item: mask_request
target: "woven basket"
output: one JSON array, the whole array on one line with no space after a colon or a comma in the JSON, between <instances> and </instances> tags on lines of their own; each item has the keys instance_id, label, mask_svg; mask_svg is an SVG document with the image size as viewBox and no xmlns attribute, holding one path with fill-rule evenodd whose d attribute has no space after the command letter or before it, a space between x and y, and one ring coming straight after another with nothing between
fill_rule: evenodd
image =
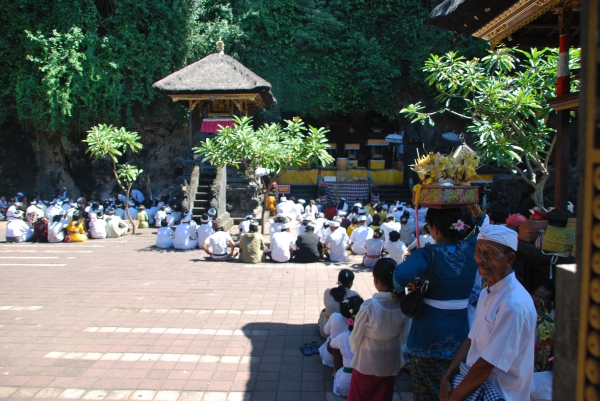
<instances>
[{"instance_id":1,"label":"woven basket","mask_svg":"<svg viewBox=\"0 0 600 401\"><path fill-rule=\"evenodd\" d=\"M417 193L413 191L413 203L414 203L426 208L441 209L465 207L470 204L477 204L479 200L478 187L468 186L445 186L425 185L421 187L418 200L416 199Z\"/></svg>"},{"instance_id":2,"label":"woven basket","mask_svg":"<svg viewBox=\"0 0 600 401\"><path fill-rule=\"evenodd\" d=\"M566 227L562 227L548 226L544 235L542 245L542 249L547 252L556 253L561 253L569 255L573 252L575 241L575 235L576 231L575 224L576 218L569 218Z\"/></svg>"},{"instance_id":3,"label":"woven basket","mask_svg":"<svg viewBox=\"0 0 600 401\"><path fill-rule=\"evenodd\" d=\"M541 230L547 228L549 222L546 220L527 220L519 225L519 230L518 239L525 242L533 243L541 233Z\"/></svg>"}]
</instances>

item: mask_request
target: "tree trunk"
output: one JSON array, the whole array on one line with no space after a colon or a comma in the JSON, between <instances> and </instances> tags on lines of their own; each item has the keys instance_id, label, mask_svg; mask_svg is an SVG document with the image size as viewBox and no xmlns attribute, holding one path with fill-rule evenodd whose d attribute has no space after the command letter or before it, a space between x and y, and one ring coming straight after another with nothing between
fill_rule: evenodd
<instances>
[{"instance_id":1,"label":"tree trunk","mask_svg":"<svg viewBox=\"0 0 600 401\"><path fill-rule=\"evenodd\" d=\"M531 197L533 199L536 206L539 210L544 211L546 210L544 206L544 193L543 195L544 185L546 180L542 180L542 182L538 182L534 187L535 190Z\"/></svg>"},{"instance_id":2,"label":"tree trunk","mask_svg":"<svg viewBox=\"0 0 600 401\"><path fill-rule=\"evenodd\" d=\"M126 215L129 221L132 225L132 235L136 235L136 228L132 218L131 217L129 211L129 207L130 193L131 185L129 185L126 191L126 196L125 209Z\"/></svg>"}]
</instances>

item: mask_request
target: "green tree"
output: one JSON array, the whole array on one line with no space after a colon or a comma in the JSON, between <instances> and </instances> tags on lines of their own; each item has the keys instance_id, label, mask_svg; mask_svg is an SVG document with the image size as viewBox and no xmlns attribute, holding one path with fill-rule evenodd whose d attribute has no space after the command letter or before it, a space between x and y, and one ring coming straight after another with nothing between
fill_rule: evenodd
<instances>
[{"instance_id":1,"label":"green tree","mask_svg":"<svg viewBox=\"0 0 600 401\"><path fill-rule=\"evenodd\" d=\"M419 102L408 106L400 111L415 122L434 124L431 117L436 114L448 112L469 121L468 130L476 135L478 152L485 161L495 161L501 166L507 167L533 187L532 197L537 207L544 209L543 189L549 176L549 164L555 141L555 129L548 126L548 119L553 110L546 100L555 96L558 54L557 49L549 49L524 51L516 49L498 48L482 59L476 58L469 60L453 51L442 56L432 55L425 63L423 70L429 73L427 84L434 87L438 94L436 100L443 105L435 112L425 112L425 107ZM579 62L579 49L571 49L570 68L576 68ZM573 80L572 86L575 90L579 83Z\"/></svg>"},{"instance_id":2,"label":"green tree","mask_svg":"<svg viewBox=\"0 0 600 401\"><path fill-rule=\"evenodd\" d=\"M289 169L295 169L305 165L318 165L325 166L335 160L326 152L327 140L325 135L328 131L324 128L306 127L299 117L295 117L290 121L286 120L287 126L283 127L279 124L266 124L255 130L252 125L252 118L246 117L241 119L234 117L235 127L224 127L213 139L208 139L193 151L204 157L202 161L208 161L213 165L219 167L233 166L237 168L244 167L247 177L257 185L265 196L264 205L264 210L267 211L268 199L267 192L283 173ZM269 183L265 186L256 171L260 168L270 171Z\"/></svg>"},{"instance_id":3,"label":"green tree","mask_svg":"<svg viewBox=\"0 0 600 401\"><path fill-rule=\"evenodd\" d=\"M129 150L136 154L143 146L140 142L140 136L135 132L129 132L124 127L118 128L104 124L100 124L91 128L88 132L88 136L83 142L88 144L88 148L85 152L90 154L92 158L99 160L109 157L112 164L114 175L118 185L126 193L126 202L125 209L127 217L133 227L133 235L136 231L132 216L130 216L128 205L130 198L130 193L132 185L143 171L135 166L128 163L119 163L119 158Z\"/></svg>"}]
</instances>

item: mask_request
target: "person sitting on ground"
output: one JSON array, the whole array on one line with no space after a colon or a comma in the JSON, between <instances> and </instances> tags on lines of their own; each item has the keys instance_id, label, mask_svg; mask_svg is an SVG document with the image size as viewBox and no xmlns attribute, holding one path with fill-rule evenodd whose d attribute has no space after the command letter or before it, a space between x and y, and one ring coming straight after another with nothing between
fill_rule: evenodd
<instances>
[{"instance_id":1,"label":"person sitting on ground","mask_svg":"<svg viewBox=\"0 0 600 401\"><path fill-rule=\"evenodd\" d=\"M227 261L237 256L235 249L235 245L229 233L224 231L223 226L219 219L212 219L212 227L214 231L204 242L203 249L206 253L210 255L212 260L219 261ZM228 254L228 245L231 251Z\"/></svg>"},{"instance_id":2,"label":"person sitting on ground","mask_svg":"<svg viewBox=\"0 0 600 401\"><path fill-rule=\"evenodd\" d=\"M378 260L381 259L382 253L383 252L384 242L382 238L383 232L381 229L378 228L373 231L373 237L365 241L365 247L366 251L365 255L363 259L362 265L366 267L373 267Z\"/></svg>"},{"instance_id":3,"label":"person sitting on ground","mask_svg":"<svg viewBox=\"0 0 600 401\"><path fill-rule=\"evenodd\" d=\"M384 248L388 253L388 258L392 259L398 264L402 263L405 259L408 253L406 244L400 240L400 233L396 231L392 231L389 235L391 241L384 243Z\"/></svg>"},{"instance_id":4,"label":"person sitting on ground","mask_svg":"<svg viewBox=\"0 0 600 401\"><path fill-rule=\"evenodd\" d=\"M166 209L166 205L163 204L160 208L156 213L154 217L155 225L157 227L162 227L162 221L166 219L167 217Z\"/></svg>"},{"instance_id":5,"label":"person sitting on ground","mask_svg":"<svg viewBox=\"0 0 600 401\"><path fill-rule=\"evenodd\" d=\"M195 225L190 224L192 217L192 212L190 209L182 219L181 222L177 227L175 231L175 237L173 242L173 246L175 249L186 250L193 249L198 246L198 238Z\"/></svg>"},{"instance_id":6,"label":"person sitting on ground","mask_svg":"<svg viewBox=\"0 0 600 401\"><path fill-rule=\"evenodd\" d=\"M380 215L376 214L373 216L373 220L371 224L369 227L371 230L380 229L381 223L380 219Z\"/></svg>"},{"instance_id":7,"label":"person sitting on ground","mask_svg":"<svg viewBox=\"0 0 600 401\"><path fill-rule=\"evenodd\" d=\"M48 219L45 217L40 217L33 225L34 234L31 239L31 242L48 242Z\"/></svg>"},{"instance_id":8,"label":"person sitting on ground","mask_svg":"<svg viewBox=\"0 0 600 401\"><path fill-rule=\"evenodd\" d=\"M370 214L366 211L368 210L364 208L359 208L358 213L358 219L360 222L360 217L363 216L365 216L366 220L366 225L369 226L370 226L372 222L372 218Z\"/></svg>"},{"instance_id":9,"label":"person sitting on ground","mask_svg":"<svg viewBox=\"0 0 600 401\"><path fill-rule=\"evenodd\" d=\"M409 218L410 217L409 213L405 211L400 221L401 225L400 231L400 239L407 245L412 243L416 239L414 233L414 228L408 224Z\"/></svg>"},{"instance_id":10,"label":"person sitting on ground","mask_svg":"<svg viewBox=\"0 0 600 401\"><path fill-rule=\"evenodd\" d=\"M358 218L354 217L356 218L352 218L351 223L351 225L347 228L346 232L349 237L355 229L358 227Z\"/></svg>"},{"instance_id":11,"label":"person sitting on ground","mask_svg":"<svg viewBox=\"0 0 600 401\"><path fill-rule=\"evenodd\" d=\"M306 231L307 226L312 222L308 219L304 219L300 222L302 223L296 227L297 235L298 236Z\"/></svg>"},{"instance_id":12,"label":"person sitting on ground","mask_svg":"<svg viewBox=\"0 0 600 401\"><path fill-rule=\"evenodd\" d=\"M342 212L347 212L348 210L348 205L346 202L346 198L344 197L340 197L338 202L336 206L336 213L339 217L339 213Z\"/></svg>"},{"instance_id":13,"label":"person sitting on ground","mask_svg":"<svg viewBox=\"0 0 600 401\"><path fill-rule=\"evenodd\" d=\"M421 229L422 233L423 234L419 235L420 248L422 248L426 246L426 244L435 244L435 240L431 237L429 229L429 227L426 223ZM417 243L416 239L407 247L408 251L411 251L417 247Z\"/></svg>"},{"instance_id":14,"label":"person sitting on ground","mask_svg":"<svg viewBox=\"0 0 600 401\"><path fill-rule=\"evenodd\" d=\"M41 209L37 204L37 200L34 200L30 202L30 206L26 208L25 216L25 220L28 225L33 228L33 226L40 218L44 217L44 214Z\"/></svg>"},{"instance_id":15,"label":"person sitting on ground","mask_svg":"<svg viewBox=\"0 0 600 401\"><path fill-rule=\"evenodd\" d=\"M142 229L149 228L149 217L145 209L145 205L140 205L139 207L139 211L137 212L136 219L138 222L138 228Z\"/></svg>"},{"instance_id":16,"label":"person sitting on ground","mask_svg":"<svg viewBox=\"0 0 600 401\"><path fill-rule=\"evenodd\" d=\"M350 246L355 254L360 255L364 255L366 251L365 247L365 243L367 239L372 238L373 234L373 230L366 226L366 216L361 215L358 220L358 226L352 233L350 237Z\"/></svg>"},{"instance_id":17,"label":"person sitting on ground","mask_svg":"<svg viewBox=\"0 0 600 401\"><path fill-rule=\"evenodd\" d=\"M334 356L334 376L333 391L335 395L347 397L351 386L351 381L353 369L352 366L352 361L354 357L350 344L349 339L354 327L354 320L359 312L361 307L364 302L362 298L357 296L350 297L342 302L340 306L341 315L348 319L349 324L347 329L337 336L332 338L328 344ZM341 355L342 359L342 366L337 365L335 356L338 351Z\"/></svg>"},{"instance_id":18,"label":"person sitting on ground","mask_svg":"<svg viewBox=\"0 0 600 401\"><path fill-rule=\"evenodd\" d=\"M125 220L126 218L126 213L124 207L125 206L121 203L117 203L115 209L115 216L121 218L119 219Z\"/></svg>"},{"instance_id":19,"label":"person sitting on ground","mask_svg":"<svg viewBox=\"0 0 600 401\"><path fill-rule=\"evenodd\" d=\"M175 234L171 227L168 226L168 221L165 219L161 219L161 226L158 230L156 239L155 246L159 248L166 249L173 247L173 241Z\"/></svg>"},{"instance_id":20,"label":"person sitting on ground","mask_svg":"<svg viewBox=\"0 0 600 401\"><path fill-rule=\"evenodd\" d=\"M342 363L339 352L336 354L330 347L330 341L348 329L349 321L354 314L348 312L348 303L352 302L353 306L363 304L363 299L357 296L347 298L340 302L340 312L334 312L324 327L324 331L328 336L326 342L319 347L319 352L323 365L334 368L334 373L341 367Z\"/></svg>"},{"instance_id":21,"label":"person sitting on ground","mask_svg":"<svg viewBox=\"0 0 600 401\"><path fill-rule=\"evenodd\" d=\"M30 241L34 233L33 229L31 228L22 220L23 214L22 210L15 210L12 215L12 220L7 221L6 228L5 236L7 242L12 243L25 242Z\"/></svg>"},{"instance_id":22,"label":"person sitting on ground","mask_svg":"<svg viewBox=\"0 0 600 401\"><path fill-rule=\"evenodd\" d=\"M328 204L325 210L325 215L326 219L330 220L334 218L333 217L337 216L337 213L338 211L335 205L333 204Z\"/></svg>"},{"instance_id":23,"label":"person sitting on ground","mask_svg":"<svg viewBox=\"0 0 600 401\"><path fill-rule=\"evenodd\" d=\"M240 236L244 234L248 233L249 227L254 216L253 214L248 214L243 221L239 223L238 229Z\"/></svg>"},{"instance_id":24,"label":"person sitting on ground","mask_svg":"<svg viewBox=\"0 0 600 401\"><path fill-rule=\"evenodd\" d=\"M89 214L90 220L89 227L90 237L94 239L103 239L107 237L107 222L103 218L103 213L101 212L93 213L93 212Z\"/></svg>"},{"instance_id":25,"label":"person sitting on ground","mask_svg":"<svg viewBox=\"0 0 600 401\"><path fill-rule=\"evenodd\" d=\"M210 221L211 221L217 218L216 217L217 212L215 208L213 207L211 207L207 212Z\"/></svg>"},{"instance_id":26,"label":"person sitting on ground","mask_svg":"<svg viewBox=\"0 0 600 401\"><path fill-rule=\"evenodd\" d=\"M114 210L110 209L107 212L107 216L106 220L107 224L107 238L117 238L121 236L126 235L129 227L129 225L118 216L116 215Z\"/></svg>"},{"instance_id":27,"label":"person sitting on ground","mask_svg":"<svg viewBox=\"0 0 600 401\"><path fill-rule=\"evenodd\" d=\"M266 254L269 257L275 262L286 263L291 259L291 252L295 250L296 246L294 238L290 233L290 223L287 223L282 226L282 231L273 233L271 240L270 249Z\"/></svg>"},{"instance_id":28,"label":"person sitting on ground","mask_svg":"<svg viewBox=\"0 0 600 401\"><path fill-rule=\"evenodd\" d=\"M375 213L373 213L372 218L373 216L373 220L375 220L375 216L379 216L379 221L385 221L385 220L387 216L387 211L383 208L382 204L378 204L375 208Z\"/></svg>"},{"instance_id":29,"label":"person sitting on ground","mask_svg":"<svg viewBox=\"0 0 600 401\"><path fill-rule=\"evenodd\" d=\"M269 220L270 226L269 230L270 238L270 244L272 241L273 235L274 233L282 231L282 227L287 223L287 219L285 215L281 213L280 213L276 215L275 219L271 219Z\"/></svg>"},{"instance_id":30,"label":"person sitting on ground","mask_svg":"<svg viewBox=\"0 0 600 401\"><path fill-rule=\"evenodd\" d=\"M338 216L340 219L340 226L346 230L352 223L352 221L346 217L346 212L340 212L339 211Z\"/></svg>"},{"instance_id":31,"label":"person sitting on ground","mask_svg":"<svg viewBox=\"0 0 600 401\"><path fill-rule=\"evenodd\" d=\"M53 243L63 242L65 237L65 232L67 225L68 227L68 222L65 218L65 214L60 215L54 215L53 219L48 228L48 242Z\"/></svg>"},{"instance_id":32,"label":"person sitting on ground","mask_svg":"<svg viewBox=\"0 0 600 401\"><path fill-rule=\"evenodd\" d=\"M512 266L515 261L518 242L518 233L507 227L496 225L485 225L480 228L474 255L479 273L488 286L481 294L475 313L475 319L467 339L463 343L441 380L440 389L440 400L463 400L476 391L499 396L506 400L529 400L532 388L536 323L537 317L533 300L515 276Z\"/></svg>"},{"instance_id":33,"label":"person sitting on ground","mask_svg":"<svg viewBox=\"0 0 600 401\"><path fill-rule=\"evenodd\" d=\"M85 217L81 214L74 214L74 220L68 224L67 229L68 234L66 239L65 237L66 242L84 242L88 240L88 238L85 234Z\"/></svg>"},{"instance_id":34,"label":"person sitting on ground","mask_svg":"<svg viewBox=\"0 0 600 401\"><path fill-rule=\"evenodd\" d=\"M209 220L209 216L205 213L201 215L200 221L201 223L196 229L198 237L198 247L202 249L206 240L210 235L214 233L212 226L212 222Z\"/></svg>"},{"instance_id":35,"label":"person sitting on ground","mask_svg":"<svg viewBox=\"0 0 600 401\"><path fill-rule=\"evenodd\" d=\"M353 272L347 269L342 269L338 274L337 286L325 290L324 295L324 304L325 308L321 311L318 323L320 334L325 340L328 336L324 331L324 327L332 314L336 312L340 312L340 302L347 298L358 295L356 291L351 290L355 276Z\"/></svg>"},{"instance_id":36,"label":"person sitting on ground","mask_svg":"<svg viewBox=\"0 0 600 401\"><path fill-rule=\"evenodd\" d=\"M323 245L321 244L319 236L314 231L314 226L310 224L305 226L305 231L297 236L296 242L295 263L312 263L317 262L321 259L323 252Z\"/></svg>"},{"instance_id":37,"label":"person sitting on ground","mask_svg":"<svg viewBox=\"0 0 600 401\"><path fill-rule=\"evenodd\" d=\"M393 400L394 381L400 370L404 365L404 359L401 348L410 320L400 311L400 303L394 291L393 275L395 267L395 261L385 258L377 261L373 269L374 285L378 292L374 294L372 298L364 302L354 321L354 327L349 340L354 357L352 361L352 377L350 389L348 395L348 401L360 401L367 400L374 401Z\"/></svg>"},{"instance_id":38,"label":"person sitting on ground","mask_svg":"<svg viewBox=\"0 0 600 401\"><path fill-rule=\"evenodd\" d=\"M389 242L389 234L393 231L395 231L399 232L401 228L401 227L400 223L396 222L393 214L388 214L386 218L386 221L380 225L380 229L384 232L383 238L386 244L386 246Z\"/></svg>"},{"instance_id":39,"label":"person sitting on ground","mask_svg":"<svg viewBox=\"0 0 600 401\"><path fill-rule=\"evenodd\" d=\"M0 213L4 214L5 215L8 208L8 203L5 197L6 196L0 196Z\"/></svg>"},{"instance_id":40,"label":"person sitting on ground","mask_svg":"<svg viewBox=\"0 0 600 401\"><path fill-rule=\"evenodd\" d=\"M328 250L329 260L332 262L348 262L348 254L347 249L350 242L349 237L344 229L340 227L340 223L337 221L333 221L329 223L329 235L325 238L324 244Z\"/></svg>"},{"instance_id":41,"label":"person sitting on ground","mask_svg":"<svg viewBox=\"0 0 600 401\"><path fill-rule=\"evenodd\" d=\"M241 234L239 243L240 253L240 260L245 263L250 263L254 264L262 262L263 251L265 247L263 235L258 232L258 225L256 221L250 221L248 228L248 232L244 234Z\"/></svg>"},{"instance_id":42,"label":"person sitting on ground","mask_svg":"<svg viewBox=\"0 0 600 401\"><path fill-rule=\"evenodd\" d=\"M9 206L6 210L6 220L9 221L14 220L18 220L21 218L16 215L21 216L21 214L16 211L21 211L22 203L20 202L13 202L13 204Z\"/></svg>"}]
</instances>

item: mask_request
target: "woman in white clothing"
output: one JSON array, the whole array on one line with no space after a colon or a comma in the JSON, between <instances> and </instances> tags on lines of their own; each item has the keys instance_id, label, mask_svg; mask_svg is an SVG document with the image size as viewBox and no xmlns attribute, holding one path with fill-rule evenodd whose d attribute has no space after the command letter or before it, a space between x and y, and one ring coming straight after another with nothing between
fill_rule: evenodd
<instances>
[{"instance_id":1,"label":"woman in white clothing","mask_svg":"<svg viewBox=\"0 0 600 401\"><path fill-rule=\"evenodd\" d=\"M388 258L392 259L398 264L403 262L408 252L407 246L404 242L400 240L400 233L396 231L392 231L389 235L389 241L385 243L384 248L388 253Z\"/></svg>"},{"instance_id":2,"label":"woman in white clothing","mask_svg":"<svg viewBox=\"0 0 600 401\"><path fill-rule=\"evenodd\" d=\"M48 242L52 243L63 242L65 237L65 231L68 224L68 220L64 219L64 214L54 215L52 221L49 225L48 230Z\"/></svg>"},{"instance_id":3,"label":"woman in white clothing","mask_svg":"<svg viewBox=\"0 0 600 401\"><path fill-rule=\"evenodd\" d=\"M161 228L158 229L157 237L155 245L159 248L171 248L173 245L173 240L175 235L173 230L168 226L168 219L163 219L160 224L161 224Z\"/></svg>"},{"instance_id":4,"label":"woman in white clothing","mask_svg":"<svg viewBox=\"0 0 600 401\"><path fill-rule=\"evenodd\" d=\"M426 246L426 244L430 243L431 244L435 244L435 240L431 237L429 229L429 227L426 223L421 229L423 233L423 234L419 235L420 248L422 248ZM409 245L408 246L408 250L411 251L417 248L417 243L416 239Z\"/></svg>"},{"instance_id":5,"label":"woman in white clothing","mask_svg":"<svg viewBox=\"0 0 600 401\"><path fill-rule=\"evenodd\" d=\"M342 269L338 275L337 287L326 289L324 293L324 305L325 307L321 312L318 324L320 333L323 338L327 339L329 335L324 332L324 328L331 315L335 312L340 312L340 302L347 298L358 295L356 292L351 290L354 278L354 273L347 269Z\"/></svg>"},{"instance_id":6,"label":"woman in white clothing","mask_svg":"<svg viewBox=\"0 0 600 401\"><path fill-rule=\"evenodd\" d=\"M383 232L381 229L378 228L374 230L373 237L365 241L365 247L366 251L365 255L363 259L363 265L366 267L373 267L375 264L381 257L384 245L384 242L382 238Z\"/></svg>"}]
</instances>

